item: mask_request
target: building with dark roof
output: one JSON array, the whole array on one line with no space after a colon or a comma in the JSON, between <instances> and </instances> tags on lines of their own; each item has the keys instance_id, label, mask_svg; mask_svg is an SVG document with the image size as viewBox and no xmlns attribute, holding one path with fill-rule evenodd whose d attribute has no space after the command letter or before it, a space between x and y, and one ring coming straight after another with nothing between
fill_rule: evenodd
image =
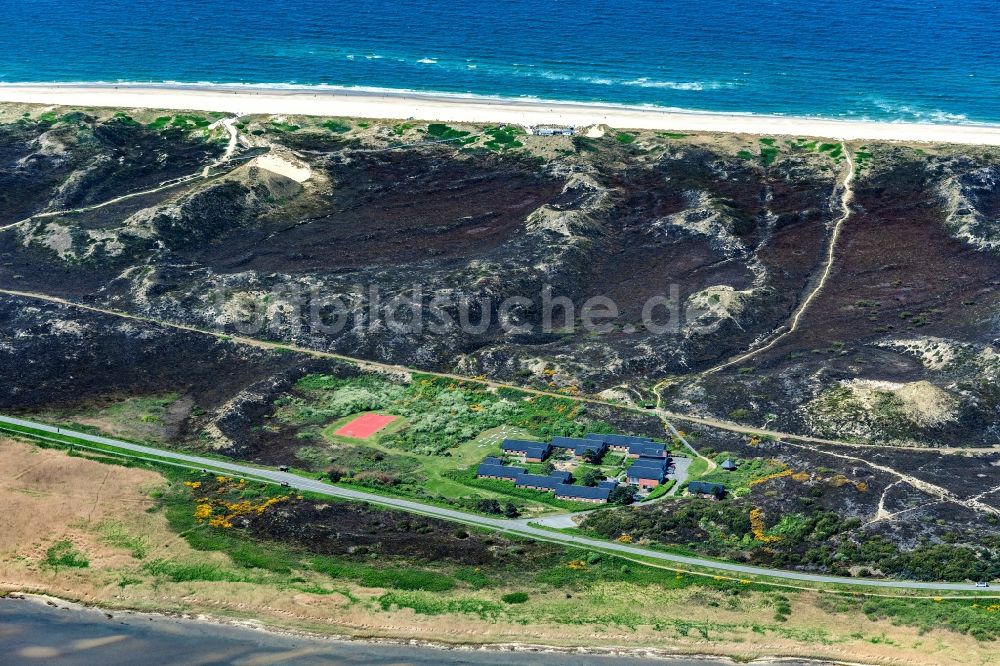
<instances>
[{"instance_id":1,"label":"building with dark roof","mask_svg":"<svg viewBox=\"0 0 1000 666\"><path fill-rule=\"evenodd\" d=\"M667 475L669 458L639 456L629 467L626 471L627 481L644 489L654 488L663 483Z\"/></svg>"},{"instance_id":2,"label":"building with dark roof","mask_svg":"<svg viewBox=\"0 0 1000 666\"><path fill-rule=\"evenodd\" d=\"M502 451L509 454L518 455L522 456L526 462L542 462L551 454L551 447L548 443L526 440L505 439L501 446Z\"/></svg>"},{"instance_id":3,"label":"building with dark roof","mask_svg":"<svg viewBox=\"0 0 1000 666\"><path fill-rule=\"evenodd\" d=\"M593 461L600 461L603 457L607 450L607 445L602 442L588 441L578 445L573 451L575 457L580 458L590 457Z\"/></svg>"},{"instance_id":4,"label":"building with dark roof","mask_svg":"<svg viewBox=\"0 0 1000 666\"><path fill-rule=\"evenodd\" d=\"M575 457L581 458L586 456L589 451L597 461L603 456L607 449L607 445L601 441L588 438L553 437L551 443L554 448L558 448L571 449Z\"/></svg>"},{"instance_id":5,"label":"building with dark roof","mask_svg":"<svg viewBox=\"0 0 1000 666\"><path fill-rule=\"evenodd\" d=\"M477 478L488 478L506 480L515 480L526 473L525 469L518 467L508 466L500 464L490 464L485 462L477 467Z\"/></svg>"},{"instance_id":6,"label":"building with dark roof","mask_svg":"<svg viewBox=\"0 0 1000 666\"><path fill-rule=\"evenodd\" d=\"M555 490L557 486L563 484L562 480L553 476L533 474L523 474L515 479L515 486L519 487L545 491L548 490Z\"/></svg>"},{"instance_id":7,"label":"building with dark roof","mask_svg":"<svg viewBox=\"0 0 1000 666\"><path fill-rule=\"evenodd\" d=\"M628 456L633 458L644 457L655 457L664 458L668 455L665 446L661 444L650 442L635 442L623 448Z\"/></svg>"},{"instance_id":8,"label":"building with dark roof","mask_svg":"<svg viewBox=\"0 0 1000 666\"><path fill-rule=\"evenodd\" d=\"M657 443L646 437L615 434L605 434L594 433L586 435L586 439L590 439L603 442L612 450L625 453L630 457L638 457L642 455L666 457L667 453L664 445Z\"/></svg>"},{"instance_id":9,"label":"building with dark roof","mask_svg":"<svg viewBox=\"0 0 1000 666\"><path fill-rule=\"evenodd\" d=\"M584 438L603 442L612 448L626 447L630 444L640 442L652 443L651 439L647 437L617 434L595 433L589 433Z\"/></svg>"},{"instance_id":10,"label":"building with dark roof","mask_svg":"<svg viewBox=\"0 0 1000 666\"><path fill-rule=\"evenodd\" d=\"M599 503L606 503L611 492L619 483L614 480L601 481L597 487L575 486L570 484L572 477L570 472L562 470L553 470L547 475L532 474L520 467L497 464L498 458L488 456L477 469L477 477L513 481L515 487L532 489L542 491L554 491L557 497L579 501Z\"/></svg>"},{"instance_id":11,"label":"building with dark roof","mask_svg":"<svg viewBox=\"0 0 1000 666\"><path fill-rule=\"evenodd\" d=\"M504 461L500 458L492 456L487 456L482 462L483 464L492 465L502 465Z\"/></svg>"},{"instance_id":12,"label":"building with dark roof","mask_svg":"<svg viewBox=\"0 0 1000 666\"><path fill-rule=\"evenodd\" d=\"M609 499L612 488L608 487L593 487L564 484L558 484L555 489L555 495L557 498L578 501L597 503L606 503Z\"/></svg>"},{"instance_id":13,"label":"building with dark roof","mask_svg":"<svg viewBox=\"0 0 1000 666\"><path fill-rule=\"evenodd\" d=\"M574 449L579 445L583 443L593 443L593 440L582 438L570 437L556 436L551 438L551 445L556 448Z\"/></svg>"},{"instance_id":14,"label":"building with dark roof","mask_svg":"<svg viewBox=\"0 0 1000 666\"><path fill-rule=\"evenodd\" d=\"M717 500L723 498L726 492L725 488L722 484L699 481L691 481L688 486L688 493L702 497L709 497Z\"/></svg>"}]
</instances>

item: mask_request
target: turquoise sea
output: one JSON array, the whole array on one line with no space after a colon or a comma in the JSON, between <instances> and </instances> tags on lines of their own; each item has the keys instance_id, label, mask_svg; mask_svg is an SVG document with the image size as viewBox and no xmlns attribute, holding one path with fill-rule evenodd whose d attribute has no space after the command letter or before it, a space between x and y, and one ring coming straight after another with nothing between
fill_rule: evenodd
<instances>
[{"instance_id":1,"label":"turquoise sea","mask_svg":"<svg viewBox=\"0 0 1000 666\"><path fill-rule=\"evenodd\" d=\"M0 82L132 81L328 85L647 105L696 110L927 122L1000 123L1000 3L995 0L777 0L750 2L731 0L454 0L438 2L399 0L0 0Z\"/></svg>"}]
</instances>

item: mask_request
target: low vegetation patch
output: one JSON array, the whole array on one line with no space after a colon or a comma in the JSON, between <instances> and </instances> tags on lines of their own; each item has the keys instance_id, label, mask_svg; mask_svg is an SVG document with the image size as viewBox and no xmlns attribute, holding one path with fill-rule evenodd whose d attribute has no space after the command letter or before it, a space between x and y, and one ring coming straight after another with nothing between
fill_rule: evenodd
<instances>
[{"instance_id":1,"label":"low vegetation patch","mask_svg":"<svg viewBox=\"0 0 1000 666\"><path fill-rule=\"evenodd\" d=\"M821 598L820 607L829 613L854 615L862 612L870 621L889 620L894 623L917 627L923 632L941 628L969 635L981 641L992 641L1000 638L1000 604L991 599L973 600L935 599L861 598L835 595L828 595Z\"/></svg>"},{"instance_id":2,"label":"low vegetation patch","mask_svg":"<svg viewBox=\"0 0 1000 666\"><path fill-rule=\"evenodd\" d=\"M99 524L98 529L102 542L110 546L127 550L135 559L144 559L149 551L149 544L144 537L132 534L123 523L111 520Z\"/></svg>"},{"instance_id":3,"label":"low vegetation patch","mask_svg":"<svg viewBox=\"0 0 1000 666\"><path fill-rule=\"evenodd\" d=\"M477 138L469 136L472 132L455 129L445 124L439 123L433 123L428 125L427 130L427 135L435 140L442 141L453 141L464 144L474 142Z\"/></svg>"},{"instance_id":4,"label":"low vegetation patch","mask_svg":"<svg viewBox=\"0 0 1000 666\"><path fill-rule=\"evenodd\" d=\"M330 119L322 122L322 127L334 133L345 133L351 130L351 125L345 121L334 119Z\"/></svg>"},{"instance_id":5,"label":"low vegetation patch","mask_svg":"<svg viewBox=\"0 0 1000 666\"><path fill-rule=\"evenodd\" d=\"M51 546L46 552L44 564L51 567L87 568L90 564L89 560L81 553L76 549L72 542L68 540L60 540Z\"/></svg>"},{"instance_id":6,"label":"low vegetation patch","mask_svg":"<svg viewBox=\"0 0 1000 666\"><path fill-rule=\"evenodd\" d=\"M503 126L501 127L486 128L485 133L491 138L483 144L490 150L501 152L523 147L523 144L516 138L524 134L523 130L514 126Z\"/></svg>"}]
</instances>

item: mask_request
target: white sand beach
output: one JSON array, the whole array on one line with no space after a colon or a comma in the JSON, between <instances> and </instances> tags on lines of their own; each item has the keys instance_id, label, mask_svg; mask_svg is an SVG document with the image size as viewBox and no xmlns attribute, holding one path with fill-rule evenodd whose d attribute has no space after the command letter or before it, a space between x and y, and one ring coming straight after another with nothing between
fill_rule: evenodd
<instances>
[{"instance_id":1,"label":"white sand beach","mask_svg":"<svg viewBox=\"0 0 1000 666\"><path fill-rule=\"evenodd\" d=\"M126 84L0 84L0 102L10 102L89 107L144 108L230 112L244 114L283 114L388 119L413 119L451 122L567 125L578 127L602 124L619 129L644 129L689 132L714 132L798 136L853 140L1000 145L1000 126L992 125L868 122L761 115L675 111L656 108L434 94L327 87L281 87L236 85Z\"/></svg>"}]
</instances>

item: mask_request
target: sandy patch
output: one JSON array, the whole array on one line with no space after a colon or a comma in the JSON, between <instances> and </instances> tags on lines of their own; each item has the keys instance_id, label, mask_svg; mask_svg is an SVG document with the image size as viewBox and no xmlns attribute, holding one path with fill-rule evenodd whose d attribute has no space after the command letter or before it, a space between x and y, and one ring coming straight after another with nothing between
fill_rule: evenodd
<instances>
[{"instance_id":1,"label":"sandy patch","mask_svg":"<svg viewBox=\"0 0 1000 666\"><path fill-rule=\"evenodd\" d=\"M744 310L746 302L753 295L751 290L739 291L728 285L715 285L706 288L689 296L685 305L686 324L692 331L703 333L709 330L714 330L724 319L734 319Z\"/></svg>"},{"instance_id":2,"label":"sandy patch","mask_svg":"<svg viewBox=\"0 0 1000 666\"><path fill-rule=\"evenodd\" d=\"M288 178L300 184L305 182L310 179L312 175L311 168L303 162L286 157L272 154L268 154L255 158L250 162L250 166L254 166Z\"/></svg>"},{"instance_id":3,"label":"sandy patch","mask_svg":"<svg viewBox=\"0 0 1000 666\"><path fill-rule=\"evenodd\" d=\"M65 260L75 258L74 248L74 244L70 228L56 223L49 223L46 228L46 233L41 239L42 244L56 253L60 259Z\"/></svg>"},{"instance_id":4,"label":"sandy patch","mask_svg":"<svg viewBox=\"0 0 1000 666\"><path fill-rule=\"evenodd\" d=\"M879 393L890 393L901 401L900 408L904 416L914 423L924 427L934 426L956 419L959 402L955 396L925 380L906 383L857 379L843 382L843 385L851 390L857 400L866 407L874 408L879 403Z\"/></svg>"},{"instance_id":5,"label":"sandy patch","mask_svg":"<svg viewBox=\"0 0 1000 666\"><path fill-rule=\"evenodd\" d=\"M953 343L941 338L929 337L919 337L921 338L892 340L880 343L876 346L894 349L910 355L916 358L927 368L933 370L940 370L951 364L955 359L957 354Z\"/></svg>"},{"instance_id":6,"label":"sandy patch","mask_svg":"<svg viewBox=\"0 0 1000 666\"><path fill-rule=\"evenodd\" d=\"M598 393L599 397L605 400L616 401L626 404L634 404L634 397L626 389L622 388L612 387L604 390Z\"/></svg>"}]
</instances>

